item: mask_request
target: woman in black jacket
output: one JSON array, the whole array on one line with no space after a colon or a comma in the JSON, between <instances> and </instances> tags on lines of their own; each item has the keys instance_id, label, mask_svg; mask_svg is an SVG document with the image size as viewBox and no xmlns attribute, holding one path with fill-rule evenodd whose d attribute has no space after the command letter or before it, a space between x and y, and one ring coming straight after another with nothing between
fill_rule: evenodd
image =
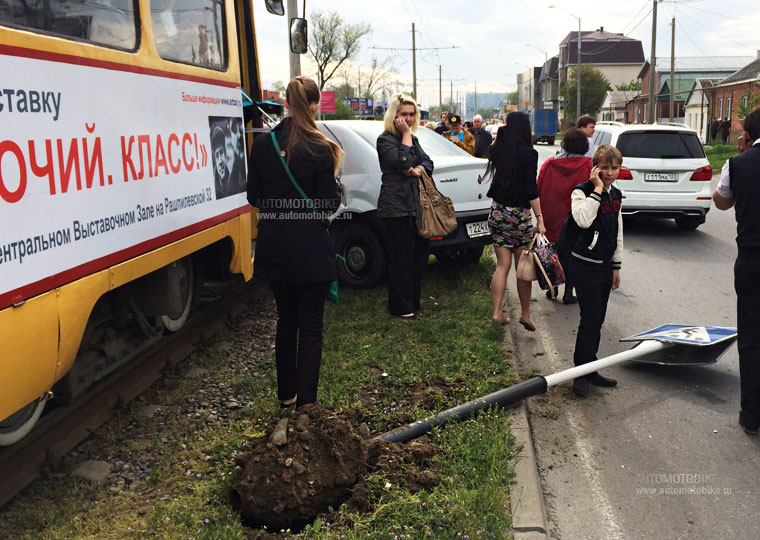
<instances>
[{"instance_id":1,"label":"woman in black jacket","mask_svg":"<svg viewBox=\"0 0 760 540\"><path fill-rule=\"evenodd\" d=\"M433 173L433 162L422 149L414 133L419 125L419 110L414 99L401 93L392 97L385 115L385 131L377 138L377 148L382 175L382 183L377 205L377 215L383 219L390 238L389 247L390 254L388 307L391 314L407 319L415 319L415 311L420 309L421 278L429 255L430 241L420 237L417 233L421 211L419 188L419 179L425 170L429 176Z\"/></svg>"},{"instance_id":2,"label":"woman in black jacket","mask_svg":"<svg viewBox=\"0 0 760 540\"><path fill-rule=\"evenodd\" d=\"M273 130L282 153L278 154L270 135L261 135L255 139L251 153L247 189L248 201L259 210L258 233L255 254L254 276L270 284L277 305L278 317L275 353L278 384L278 397L283 408L295 403L300 406L316 401L322 348L324 301L331 281L337 279L337 262L332 240L327 230L327 218L338 209L340 198L335 175L342 165L343 152L337 145L320 133L313 119L320 105L320 92L315 82L307 77L297 77L289 82L286 92L289 115ZM290 179L279 156L284 157L292 174L301 188L312 201L317 211L310 208Z\"/></svg>"},{"instance_id":3,"label":"woman in black jacket","mask_svg":"<svg viewBox=\"0 0 760 540\"><path fill-rule=\"evenodd\" d=\"M493 308L492 321L498 324L505 324L511 322L503 315L502 302L513 255L518 261L523 249L530 244L533 234L531 208L537 219L538 231L542 235L546 231L541 213L539 196L536 184L538 154L532 146L532 135L528 117L521 112L512 112L507 116L506 125L499 128L495 143L489 148L487 174L491 174L492 184L487 195L493 199L489 220L497 263L497 267L492 278L491 291ZM536 329L530 315L531 282L517 278L517 291L521 306L520 324L530 332Z\"/></svg>"}]
</instances>

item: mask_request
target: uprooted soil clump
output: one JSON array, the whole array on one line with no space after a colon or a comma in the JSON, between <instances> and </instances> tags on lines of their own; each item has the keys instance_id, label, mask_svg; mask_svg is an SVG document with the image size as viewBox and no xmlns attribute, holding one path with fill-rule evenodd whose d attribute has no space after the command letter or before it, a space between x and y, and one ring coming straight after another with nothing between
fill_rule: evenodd
<instances>
[{"instance_id":1,"label":"uprooted soil clump","mask_svg":"<svg viewBox=\"0 0 760 540\"><path fill-rule=\"evenodd\" d=\"M242 469L232 489L232 503L241 514L242 522L249 527L265 527L269 530L289 529L297 532L317 517L345 504L348 513L368 511L371 506L371 492L367 482L370 476L380 474L388 481L414 492L437 485L441 480L435 473L419 466L436 467L431 461L438 450L425 441L414 441L404 446L370 438L366 425L358 426L358 414L350 412L339 415L315 405L307 405L297 410L292 417L283 419L267 431L265 436L252 442L249 454L236 460Z\"/></svg>"}]
</instances>

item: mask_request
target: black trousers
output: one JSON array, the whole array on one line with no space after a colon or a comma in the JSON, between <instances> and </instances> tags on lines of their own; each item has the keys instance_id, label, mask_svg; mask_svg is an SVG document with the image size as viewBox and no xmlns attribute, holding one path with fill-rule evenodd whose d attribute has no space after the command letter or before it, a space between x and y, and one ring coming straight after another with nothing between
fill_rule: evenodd
<instances>
[{"instance_id":1,"label":"black trousers","mask_svg":"<svg viewBox=\"0 0 760 540\"><path fill-rule=\"evenodd\" d=\"M388 309L392 315L400 315L410 313L420 309L420 298L422 277L428 260L431 242L418 236L415 216L410 217L383 218L389 235L389 253L390 257L388 295Z\"/></svg>"},{"instance_id":2,"label":"black trousers","mask_svg":"<svg viewBox=\"0 0 760 540\"><path fill-rule=\"evenodd\" d=\"M744 425L753 428L760 427L760 330L760 283L757 279L760 260L750 260L739 255L734 266L735 288L737 295L737 321L741 395L741 411L740 416Z\"/></svg>"},{"instance_id":3,"label":"black trousers","mask_svg":"<svg viewBox=\"0 0 760 540\"><path fill-rule=\"evenodd\" d=\"M325 298L330 282L302 284L282 283L270 283L277 307L278 317L275 346L278 397L281 401L291 399L297 395L297 406L316 402L323 341L323 319Z\"/></svg>"},{"instance_id":4,"label":"black trousers","mask_svg":"<svg viewBox=\"0 0 760 540\"><path fill-rule=\"evenodd\" d=\"M580 321L576 338L574 358L574 364L578 366L596 360L601 336L601 330L605 317L612 284L612 268L608 266L598 265L581 261L570 255L571 275L576 278L574 284L580 310Z\"/></svg>"}]
</instances>

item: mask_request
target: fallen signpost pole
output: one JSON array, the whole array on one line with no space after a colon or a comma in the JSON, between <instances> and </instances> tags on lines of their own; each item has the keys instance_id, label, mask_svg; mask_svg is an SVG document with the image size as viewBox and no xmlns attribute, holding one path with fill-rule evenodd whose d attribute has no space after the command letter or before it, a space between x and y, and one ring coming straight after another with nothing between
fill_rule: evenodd
<instances>
[{"instance_id":1,"label":"fallen signpost pole","mask_svg":"<svg viewBox=\"0 0 760 540\"><path fill-rule=\"evenodd\" d=\"M517 384L463 404L430 417L380 435L376 438L397 443L404 443L424 435L433 428L469 418L477 412L493 407L504 407L546 392L549 388L627 361L641 361L665 365L701 365L716 362L736 340L736 328L696 327L681 325L665 325L620 341L638 341L637 345L626 351L546 376L537 376Z\"/></svg>"}]
</instances>

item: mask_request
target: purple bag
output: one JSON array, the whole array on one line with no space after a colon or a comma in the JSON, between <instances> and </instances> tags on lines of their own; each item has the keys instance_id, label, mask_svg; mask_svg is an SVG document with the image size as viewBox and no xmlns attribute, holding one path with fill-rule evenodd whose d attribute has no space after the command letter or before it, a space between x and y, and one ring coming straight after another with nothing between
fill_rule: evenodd
<instances>
[{"instance_id":1,"label":"purple bag","mask_svg":"<svg viewBox=\"0 0 760 540\"><path fill-rule=\"evenodd\" d=\"M535 255L537 280L541 289L551 291L552 299L554 298L554 287L564 283L565 279L564 271L560 262L558 254L553 243L549 242L545 236L540 235L533 249Z\"/></svg>"}]
</instances>

